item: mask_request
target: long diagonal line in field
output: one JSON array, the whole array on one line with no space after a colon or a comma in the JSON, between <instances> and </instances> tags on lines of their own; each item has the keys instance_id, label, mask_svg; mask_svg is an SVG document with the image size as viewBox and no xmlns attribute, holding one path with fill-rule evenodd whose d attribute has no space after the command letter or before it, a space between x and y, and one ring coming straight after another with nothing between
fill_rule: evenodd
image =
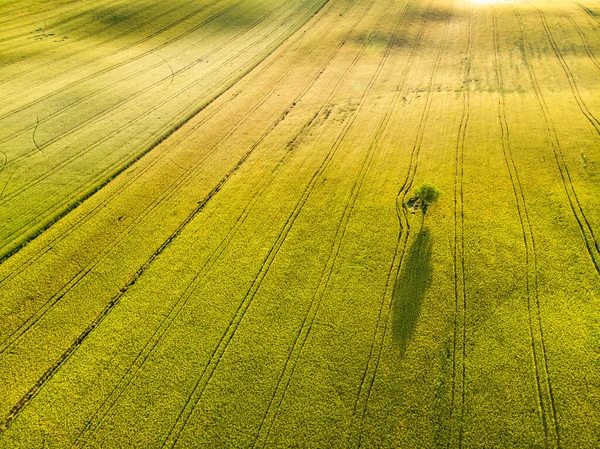
<instances>
[{"instance_id":1,"label":"long diagonal line in field","mask_svg":"<svg viewBox=\"0 0 600 449\"><path fill-rule=\"evenodd\" d=\"M66 36L73 32L79 32L91 21L96 19L94 13L98 10L94 3L104 2L101 6L105 8L109 7L118 14L118 10L128 8L145 0L135 0L131 1L123 0L96 0L85 3L86 10L73 15L66 16L62 13L43 19L48 26L49 31L53 31L54 37ZM7 37L0 38L0 44L3 48L2 52L10 52L25 47L34 46L38 43L34 40L38 35L32 34L30 27L31 22L27 22L26 30L17 34L13 34ZM122 22L127 16L121 17L119 16L117 20L102 28L69 41L69 45L98 34ZM24 59L28 59L34 55L46 52L51 51L52 46L33 52L28 52ZM132 15L158 4L159 3L155 2L135 11ZM4 43L19 39L19 43L7 47ZM87 22L83 25L77 20L89 16L91 16ZM50 22L54 17L63 18L55 22ZM42 29L40 34L44 34L46 30ZM21 38L30 37L25 41ZM63 25L67 26L63 28L57 28ZM0 63L0 68L6 64ZM72 27L67 25L72 22ZM25 27L15 27L14 29ZM15 60L10 59L11 63Z\"/></svg>"},{"instance_id":2,"label":"long diagonal line in field","mask_svg":"<svg viewBox=\"0 0 600 449\"><path fill-rule=\"evenodd\" d=\"M537 255L533 230L529 217L525 195L521 184L518 170L513 158L510 142L510 135L506 113L503 76L502 68L500 64L499 51L497 16L496 10L493 8L493 27L495 72L499 90L498 109L498 116L501 128L502 149L513 191L523 238L526 262L526 287L528 310L528 318L533 368L536 384L538 407L543 427L546 447L550 445L550 437L560 448L560 433L552 391L552 385L547 365L540 304L537 286ZM539 343L536 345L536 334L539 335ZM541 355L543 359L542 363L537 362ZM550 431L554 432L551 438ZM541 351L536 347L540 345Z\"/></svg>"},{"instance_id":3,"label":"long diagonal line in field","mask_svg":"<svg viewBox=\"0 0 600 449\"><path fill-rule=\"evenodd\" d=\"M149 261L140 268L134 277L128 284L121 288L121 292L117 295L94 321L53 366L40 378L36 384L21 400L13 409L12 413L5 420L3 427L6 428L23 408L37 393L41 388L58 370L68 359L83 342L87 337L105 318L120 300L127 290L130 287L139 279L158 255L179 235L196 214L202 210L210 198L220 190L227 180L245 161L249 155L248 153L234 168L199 206L193 214L178 229L153 255ZM344 44L343 40L338 47L338 50Z\"/></svg>"},{"instance_id":4,"label":"long diagonal line in field","mask_svg":"<svg viewBox=\"0 0 600 449\"><path fill-rule=\"evenodd\" d=\"M193 43L188 45L165 59L154 49L142 56L154 55L161 58L161 62L157 61L151 65L122 78L117 81L95 90L87 95L78 96L63 104L63 106L46 115L43 120L47 121L60 115L69 109L74 107L110 90L116 88L121 83L139 78L156 69L182 55L188 54L212 37L227 29L231 24L262 6L266 0L262 0L238 16L233 17L222 25ZM201 55L192 62L174 72L170 69L171 73L152 85L149 90L144 89L114 104L107 109L83 122L67 132L61 132L54 138L44 142L44 146L48 146L55 141L71 134L84 125L95 123L99 121L116 109L128 103L142 95L146 95L152 90L162 89L167 80L171 81L176 77L196 67L199 63L238 38L252 28L280 10L286 3L282 3L279 7L273 9L218 46L210 48L208 52ZM117 69L131 62L130 60L104 69L74 83L57 89L30 103L23 105L0 116L1 120L23 111L46 100L72 88L74 84L80 83ZM5 143L31 128L29 124L0 139L0 144ZM204 21L201 25L204 26L219 17L222 12ZM203 76L208 77L224 64L219 65Z\"/></svg>"},{"instance_id":5,"label":"long diagonal line in field","mask_svg":"<svg viewBox=\"0 0 600 449\"><path fill-rule=\"evenodd\" d=\"M382 297L380 308L366 365L358 390L356 398L350 432L357 435L357 447L361 448L363 433L363 422L366 415L370 398L377 374L388 328L388 320L393 301L391 290L394 284L394 280L398 277L410 232L410 225L404 204L406 194L412 186L416 172L419 154L432 100L432 91L434 87L437 72L445 49L453 6L453 2L446 14L444 35L440 42L435 62L430 77L425 107L424 107L414 143L412 147L406 178L396 197L396 210L399 222L399 232L393 259L389 268L386 283L386 288Z\"/></svg>"},{"instance_id":6,"label":"long diagonal line in field","mask_svg":"<svg viewBox=\"0 0 600 449\"><path fill-rule=\"evenodd\" d=\"M128 234L124 233L116 239L111 244L92 265L86 268L82 268L77 275L58 292L46 301L44 305L23 324L0 343L0 355L7 350L45 314L55 304L67 293L86 275ZM210 155L214 154L223 143L232 136L235 131L255 112L262 103L258 102L250 111L243 120L238 122L224 137L219 140L209 152ZM288 72L273 88L267 98L271 96L277 87L293 70L293 68L297 66L297 62ZM187 171L188 174L193 173L197 165L196 164ZM188 177L182 177L179 182L173 187L177 187ZM136 224L148 214L146 214L135 221ZM133 223L129 226L129 230L133 227Z\"/></svg>"},{"instance_id":7,"label":"long diagonal line in field","mask_svg":"<svg viewBox=\"0 0 600 449\"><path fill-rule=\"evenodd\" d=\"M600 247L589 222L584 212L573 184L569 170L562 151L562 146L552 119L550 112L538 83L534 68L527 55L525 40L525 33L521 16L512 5L511 9L517 18L520 28L522 44L522 52L528 68L529 75L538 103L543 114L547 132L557 166L559 170L562 183L574 216L580 229L587 250L598 275L600 275ZM573 95L585 116L592 124L593 120L585 113L587 107L579 95L575 82L570 71L550 33L543 15L539 10L546 33L554 52L562 67L569 82ZM600 129L596 128L599 133Z\"/></svg>"},{"instance_id":8,"label":"long diagonal line in field","mask_svg":"<svg viewBox=\"0 0 600 449\"><path fill-rule=\"evenodd\" d=\"M318 122L318 118L327 110L327 101L323 106L299 131L290 141L288 145L289 149L270 174L262 183L233 226L196 275L192 281L186 288L184 292L175 302L168 314L139 353L124 375L88 423L77 439L80 440L84 433L88 433L98 427L143 366L177 317L185 307L189 299L195 294L196 290L223 253L261 196L271 184L291 153ZM304 96L321 76L322 72L326 68L342 46L341 43L318 71L316 75L288 107L286 111L286 116ZM259 145L282 120L279 119L264 133L254 147ZM318 40L305 55L297 61L299 65L318 46ZM331 31L339 18L335 20L327 32ZM293 65L285 78L294 70ZM349 4L347 10L353 4ZM272 93L276 90L273 87Z\"/></svg>"},{"instance_id":9,"label":"long diagonal line in field","mask_svg":"<svg viewBox=\"0 0 600 449\"><path fill-rule=\"evenodd\" d=\"M304 347L310 335L314 321L317 317L322 299L326 291L344 238L348 223L365 179L368 173L382 134L382 130L386 127L389 116L387 113L378 129L374 140L369 147L351 191L333 241L315 293L311 299L307 312L295 337L292 348L280 373L276 386L273 390L270 401L264 413L253 442L253 447L265 447L268 442L272 428L284 400L298 362L301 358ZM387 61L397 37L400 27L404 22L406 14L412 3L409 0L406 4L402 14L389 40L384 56L381 61L361 100L361 105L369 95L384 66ZM369 35L367 46L380 26L383 15ZM346 135L341 135L335 145L341 145ZM392 6L390 2L386 11Z\"/></svg>"},{"instance_id":10,"label":"long diagonal line in field","mask_svg":"<svg viewBox=\"0 0 600 449\"><path fill-rule=\"evenodd\" d=\"M7 17L7 20L0 20L0 25L13 22L19 21L31 15L42 14L44 12L27 12L21 15L15 16L15 13L22 10L30 8L31 4L27 4L13 9L9 9L0 11L3 17ZM19 25L9 29L17 28L23 25ZM23 2L15 1L15 3L21 3Z\"/></svg>"},{"instance_id":11,"label":"long diagonal line in field","mask_svg":"<svg viewBox=\"0 0 600 449\"><path fill-rule=\"evenodd\" d=\"M4 277L0 279L0 285L17 275L44 255L59 242L65 239L87 222L113 200L119 197L126 189L132 185L165 157L165 152L149 164L131 176L94 208L79 218L73 225L47 244L38 252L16 269L12 270ZM199 123L188 129L183 130L177 135L172 137L176 146L192 135L223 109L228 104L223 102L203 118ZM320 18L313 21L300 33L296 33L295 37L289 40L281 49L282 53L291 48L303 38L307 32L313 29L331 8L334 3L328 2L327 12L322 8ZM209 156L202 156L191 165L167 190L173 190L181 182L189 177L192 171L204 161ZM254 72L248 80L248 84L250 84L268 70L278 60L273 58ZM208 103L214 101L226 92L220 90ZM239 95L242 91L238 90L230 96L230 101ZM266 101L266 97L258 101L257 105L261 105ZM292 64L293 70L298 64ZM194 112L194 115L203 109ZM246 121L247 115L242 121ZM78 274L68 282L71 282ZM280 85L279 81L276 86ZM161 194L161 202L163 197Z\"/></svg>"}]
</instances>

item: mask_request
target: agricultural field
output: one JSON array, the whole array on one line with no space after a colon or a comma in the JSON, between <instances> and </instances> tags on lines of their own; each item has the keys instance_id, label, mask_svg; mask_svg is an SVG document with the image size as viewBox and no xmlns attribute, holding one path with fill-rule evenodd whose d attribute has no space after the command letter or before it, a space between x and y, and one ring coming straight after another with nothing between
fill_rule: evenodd
<instances>
[{"instance_id":1,"label":"agricultural field","mask_svg":"<svg viewBox=\"0 0 600 449\"><path fill-rule=\"evenodd\" d=\"M431 448L600 448L600 3L596 0L153 0L5 1L0 3L0 158L0 367L0 448L229 448ZM417 187L433 183L443 195L427 209L412 207Z\"/></svg>"}]
</instances>

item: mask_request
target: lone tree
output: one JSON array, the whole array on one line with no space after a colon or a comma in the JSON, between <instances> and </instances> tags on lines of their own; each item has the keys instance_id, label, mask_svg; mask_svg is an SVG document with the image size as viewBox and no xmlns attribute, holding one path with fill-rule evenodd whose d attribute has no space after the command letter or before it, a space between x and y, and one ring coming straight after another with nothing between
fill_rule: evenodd
<instances>
[{"instance_id":1,"label":"lone tree","mask_svg":"<svg viewBox=\"0 0 600 449\"><path fill-rule=\"evenodd\" d=\"M436 187L432 184L428 183L424 183L415 190L415 196L414 198L418 204L419 203L422 209L423 216L425 215L429 207L437 201L441 195L441 191Z\"/></svg>"}]
</instances>

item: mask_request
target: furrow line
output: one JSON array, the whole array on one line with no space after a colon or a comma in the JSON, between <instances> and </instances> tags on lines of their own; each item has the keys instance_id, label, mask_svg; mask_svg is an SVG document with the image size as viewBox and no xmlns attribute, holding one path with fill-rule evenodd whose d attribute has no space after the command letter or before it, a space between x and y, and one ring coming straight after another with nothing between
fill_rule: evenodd
<instances>
[{"instance_id":1,"label":"furrow line","mask_svg":"<svg viewBox=\"0 0 600 449\"><path fill-rule=\"evenodd\" d=\"M49 369L39 378L31 389L18 401L9 414L0 424L0 431L5 431L23 409L39 391L56 373L81 345L93 330L101 324L131 287L140 279L153 263L170 245L205 207L209 202L223 187L226 183L243 165L256 147L252 147L217 184L177 228L145 262L110 301L107 305ZM285 119L284 114L279 120Z\"/></svg>"},{"instance_id":2,"label":"furrow line","mask_svg":"<svg viewBox=\"0 0 600 449\"><path fill-rule=\"evenodd\" d=\"M506 115L504 94L502 93L503 85L502 71L499 62L499 58L497 22L497 14L494 8L493 13L495 64L496 77L500 91L498 114L501 127L501 140L504 157L511 183L514 195L523 236L523 240L525 251L527 273L526 280L526 286L528 310L528 317L532 362L536 384L537 400L538 411L539 411L544 433L546 447L548 447L548 439L549 437L547 411L543 395L538 364L534 333L533 327L531 298L530 291L530 278L536 274L531 272L531 260L529 248L530 242L528 230L524 223L524 219L529 224L527 215L524 218L524 212L522 208L524 205L524 197L517 170L512 155L509 136L509 130Z\"/></svg>"},{"instance_id":3,"label":"furrow line","mask_svg":"<svg viewBox=\"0 0 600 449\"><path fill-rule=\"evenodd\" d=\"M549 27L544 14L542 10L536 7L535 7L541 19L546 35L555 55L559 61L569 83L573 97L574 97L581 111L600 136L600 122L589 109L581 96L575 79L571 70L563 56L555 40Z\"/></svg>"},{"instance_id":4,"label":"furrow line","mask_svg":"<svg viewBox=\"0 0 600 449\"><path fill-rule=\"evenodd\" d=\"M458 420L458 440L457 444L459 448L463 447L466 395L466 362L467 356L466 351L467 329L467 299L465 275L464 217L464 192L463 188L464 168L464 155L466 136L470 115L470 89L467 83L470 78L471 68L471 52L472 48L474 15L472 5L469 11L469 25L466 52L466 60L464 68L462 92L463 107L455 150L454 212L454 241L453 262L455 306L453 352L452 363L452 381L450 413L451 430L455 426L454 422ZM456 374L457 341L458 325L462 328L460 355L461 359L460 366L460 378L458 382ZM455 403L457 384L459 384L460 398L460 403L457 416L455 416L456 407ZM451 447L450 440L447 447Z\"/></svg>"}]
</instances>

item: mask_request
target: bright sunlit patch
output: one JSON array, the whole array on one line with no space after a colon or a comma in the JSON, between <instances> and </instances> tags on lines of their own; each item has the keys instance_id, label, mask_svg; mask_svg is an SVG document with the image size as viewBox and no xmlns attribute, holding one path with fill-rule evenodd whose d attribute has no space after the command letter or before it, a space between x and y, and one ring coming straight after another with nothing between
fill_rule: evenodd
<instances>
[{"instance_id":1,"label":"bright sunlit patch","mask_svg":"<svg viewBox=\"0 0 600 449\"><path fill-rule=\"evenodd\" d=\"M472 3L482 5L490 5L497 4L506 3L506 0L470 0Z\"/></svg>"}]
</instances>

